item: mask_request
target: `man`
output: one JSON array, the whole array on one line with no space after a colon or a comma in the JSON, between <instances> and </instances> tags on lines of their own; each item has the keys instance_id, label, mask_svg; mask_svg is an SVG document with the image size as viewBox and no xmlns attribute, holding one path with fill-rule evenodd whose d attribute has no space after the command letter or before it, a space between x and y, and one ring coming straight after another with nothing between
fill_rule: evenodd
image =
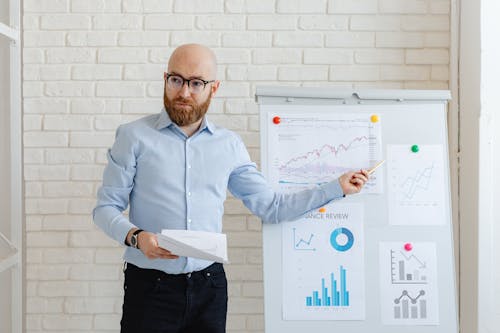
<instances>
[{"instance_id":1,"label":"man","mask_svg":"<svg viewBox=\"0 0 500 333\"><path fill-rule=\"evenodd\" d=\"M221 264L198 259L175 256L167 249L159 248L155 234L164 229L182 229L221 232L224 202L227 189L266 223L275 223L294 219L337 198L360 191L368 176L365 170L347 173L327 184L293 194L280 194L273 191L250 159L242 140L234 132L215 126L205 116L212 98L221 84L216 78L216 60L212 50L200 45L188 44L177 48L169 59L168 72L164 74L164 108L161 112L121 126L117 130L115 143L108 153L108 164L104 172L103 182L93 214L95 223L111 237L122 244L128 245L124 255L125 265L125 290L121 332L225 332L227 305L227 281ZM130 203L129 220L121 214Z\"/></svg>"}]
</instances>

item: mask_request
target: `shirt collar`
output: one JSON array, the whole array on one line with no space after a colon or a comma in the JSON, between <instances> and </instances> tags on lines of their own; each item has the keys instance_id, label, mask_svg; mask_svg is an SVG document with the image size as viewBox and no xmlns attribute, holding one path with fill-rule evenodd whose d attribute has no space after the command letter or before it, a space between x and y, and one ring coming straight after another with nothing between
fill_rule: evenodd
<instances>
[{"instance_id":1,"label":"shirt collar","mask_svg":"<svg viewBox=\"0 0 500 333\"><path fill-rule=\"evenodd\" d=\"M166 108L162 108L162 109L157 120L156 119L155 128L158 130L172 126L177 126L170 118L168 114L165 109ZM198 132L200 132L206 129L210 134L214 134L215 126L208 120L206 116L204 116L200 128Z\"/></svg>"},{"instance_id":2,"label":"shirt collar","mask_svg":"<svg viewBox=\"0 0 500 333\"><path fill-rule=\"evenodd\" d=\"M200 129L207 129L207 131L211 134L213 134L215 130L215 126L209 121L206 115L205 115L203 119L201 124Z\"/></svg>"},{"instance_id":3,"label":"shirt collar","mask_svg":"<svg viewBox=\"0 0 500 333\"><path fill-rule=\"evenodd\" d=\"M158 130L168 127L173 124L173 123L165 109L163 107L155 123L155 128Z\"/></svg>"}]
</instances>

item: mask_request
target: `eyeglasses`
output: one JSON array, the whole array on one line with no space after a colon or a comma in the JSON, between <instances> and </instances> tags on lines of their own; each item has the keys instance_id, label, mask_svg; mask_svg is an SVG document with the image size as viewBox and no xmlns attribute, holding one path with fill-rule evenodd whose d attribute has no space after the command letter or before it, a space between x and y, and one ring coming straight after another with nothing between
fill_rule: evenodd
<instances>
[{"instance_id":1,"label":"eyeglasses","mask_svg":"<svg viewBox=\"0 0 500 333\"><path fill-rule=\"evenodd\" d=\"M186 79L179 75L175 74L171 74L167 73L166 76L166 82L169 88L176 90L181 90L185 83L187 83L190 93L195 94L201 93L205 88L208 83L216 82L213 80L208 81L197 78L193 79Z\"/></svg>"}]
</instances>

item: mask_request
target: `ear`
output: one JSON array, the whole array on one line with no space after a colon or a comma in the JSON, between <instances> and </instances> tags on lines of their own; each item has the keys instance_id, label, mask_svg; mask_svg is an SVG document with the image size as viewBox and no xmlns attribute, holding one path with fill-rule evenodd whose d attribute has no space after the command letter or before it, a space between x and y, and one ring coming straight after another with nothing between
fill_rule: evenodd
<instances>
[{"instance_id":1,"label":"ear","mask_svg":"<svg viewBox=\"0 0 500 333\"><path fill-rule=\"evenodd\" d=\"M217 80L212 84L211 88L212 90L212 97L215 96L216 93L219 88L220 84L220 82L221 81Z\"/></svg>"}]
</instances>

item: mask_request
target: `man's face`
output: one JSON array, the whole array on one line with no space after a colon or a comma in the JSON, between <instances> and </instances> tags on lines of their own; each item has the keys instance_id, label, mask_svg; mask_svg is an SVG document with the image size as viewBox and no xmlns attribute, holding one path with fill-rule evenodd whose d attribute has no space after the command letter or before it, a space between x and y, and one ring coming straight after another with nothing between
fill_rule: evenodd
<instances>
[{"instance_id":1,"label":"man's face","mask_svg":"<svg viewBox=\"0 0 500 333\"><path fill-rule=\"evenodd\" d=\"M212 92L208 83L203 92L202 93L196 94L192 94L187 86L187 83L177 91L169 86L165 79L164 104L165 108L171 120L179 126L188 126L200 120L207 112L212 98Z\"/></svg>"},{"instance_id":2,"label":"man's face","mask_svg":"<svg viewBox=\"0 0 500 333\"><path fill-rule=\"evenodd\" d=\"M189 85L186 81L182 86L173 84L171 82L179 82L179 80L173 81L169 81L169 76L173 75L181 81L185 80L200 79L206 81L211 81L215 79L215 68L214 64L206 50L194 47L188 48L177 50L172 55L168 67L168 72L164 76L164 106L172 121L179 126L188 126L198 121L205 115L208 110L212 96L214 95L219 85L218 81L208 83L200 90L196 91L192 80Z\"/></svg>"}]
</instances>

